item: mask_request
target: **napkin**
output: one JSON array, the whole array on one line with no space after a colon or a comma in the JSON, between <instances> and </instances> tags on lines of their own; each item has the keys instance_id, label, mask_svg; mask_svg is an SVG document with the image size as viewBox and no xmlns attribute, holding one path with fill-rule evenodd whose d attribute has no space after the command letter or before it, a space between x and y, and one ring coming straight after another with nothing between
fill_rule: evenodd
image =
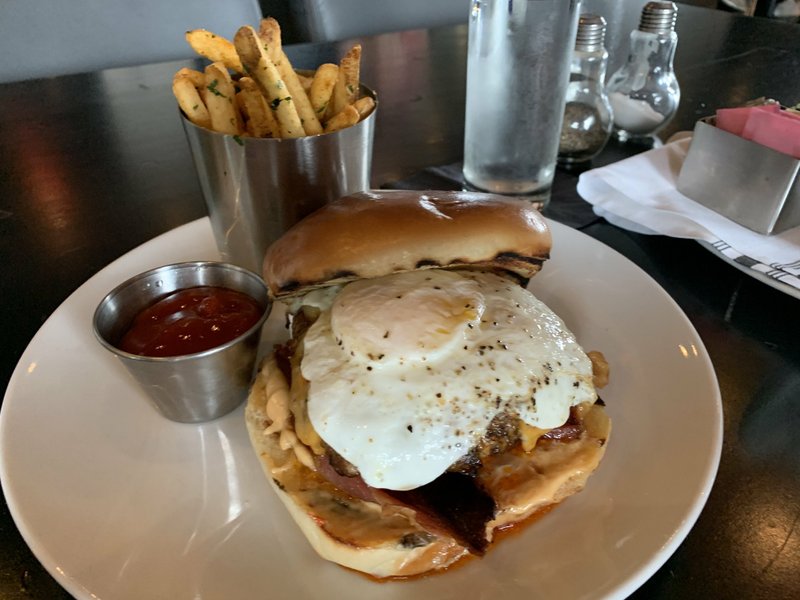
<instances>
[{"instance_id":1,"label":"napkin","mask_svg":"<svg viewBox=\"0 0 800 600\"><path fill-rule=\"evenodd\" d=\"M577 192L594 207L594 212L616 225L639 233L658 234L705 241L720 253L738 264L800 290L800 226L776 235L767 236L756 233L693 201L677 191L676 184L682 163L686 156L691 138L685 138L680 140L601 168L593 169L580 175Z\"/></svg>"}]
</instances>

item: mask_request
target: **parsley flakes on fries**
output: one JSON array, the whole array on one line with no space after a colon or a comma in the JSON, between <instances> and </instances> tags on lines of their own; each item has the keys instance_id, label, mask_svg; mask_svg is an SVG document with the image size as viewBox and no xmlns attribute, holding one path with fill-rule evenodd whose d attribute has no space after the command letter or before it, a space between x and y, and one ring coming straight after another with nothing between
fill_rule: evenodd
<instances>
[{"instance_id":1,"label":"parsley flakes on fries","mask_svg":"<svg viewBox=\"0 0 800 600\"><path fill-rule=\"evenodd\" d=\"M173 93L184 115L196 125L226 134L264 138L293 138L331 132L352 126L371 113L376 103L371 96L359 97L361 45L354 45L337 64L322 64L312 73L297 72L283 50L279 23L272 17L261 20L258 31L250 26L242 26L231 41L204 29L188 31L185 38L195 52L211 61L203 73L187 68L179 69L173 79Z\"/></svg>"}]
</instances>

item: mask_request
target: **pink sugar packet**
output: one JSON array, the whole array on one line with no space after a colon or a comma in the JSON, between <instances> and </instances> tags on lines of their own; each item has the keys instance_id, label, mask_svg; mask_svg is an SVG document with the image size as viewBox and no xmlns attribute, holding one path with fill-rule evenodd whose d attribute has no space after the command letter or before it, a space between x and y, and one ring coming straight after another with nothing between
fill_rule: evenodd
<instances>
[{"instance_id":1,"label":"pink sugar packet","mask_svg":"<svg viewBox=\"0 0 800 600\"><path fill-rule=\"evenodd\" d=\"M800 159L800 119L784 111L773 113L762 111L755 111L748 118L742 133L742 137L798 159Z\"/></svg>"},{"instance_id":2,"label":"pink sugar packet","mask_svg":"<svg viewBox=\"0 0 800 600\"><path fill-rule=\"evenodd\" d=\"M780 106L777 104L760 105L762 106L720 109L716 110L716 126L735 135L742 136L747 121L750 115L755 111L759 111L771 113L776 113L780 112Z\"/></svg>"},{"instance_id":3,"label":"pink sugar packet","mask_svg":"<svg viewBox=\"0 0 800 600\"><path fill-rule=\"evenodd\" d=\"M719 109L716 113L716 127L793 157L800 159L800 116L782 110L778 104L768 104L760 106L725 109Z\"/></svg>"}]
</instances>

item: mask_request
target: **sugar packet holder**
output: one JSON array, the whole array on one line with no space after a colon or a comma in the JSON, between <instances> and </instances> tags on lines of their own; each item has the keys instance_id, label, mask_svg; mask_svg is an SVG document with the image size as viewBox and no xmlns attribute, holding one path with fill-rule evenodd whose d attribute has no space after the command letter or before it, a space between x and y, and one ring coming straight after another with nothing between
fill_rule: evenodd
<instances>
[{"instance_id":1,"label":"sugar packet holder","mask_svg":"<svg viewBox=\"0 0 800 600\"><path fill-rule=\"evenodd\" d=\"M765 235L776 234L800 225L800 184L798 180L800 160L716 127L716 116L710 116L696 122L689 150L678 177L677 188L684 195L745 227Z\"/></svg>"}]
</instances>

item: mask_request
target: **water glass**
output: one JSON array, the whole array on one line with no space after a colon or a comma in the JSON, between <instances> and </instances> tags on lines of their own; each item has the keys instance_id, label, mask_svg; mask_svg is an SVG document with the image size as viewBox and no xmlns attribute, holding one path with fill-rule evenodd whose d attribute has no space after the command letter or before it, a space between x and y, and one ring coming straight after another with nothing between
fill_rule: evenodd
<instances>
[{"instance_id":1,"label":"water glass","mask_svg":"<svg viewBox=\"0 0 800 600\"><path fill-rule=\"evenodd\" d=\"M468 186L477 190L524 197L543 206L548 202L555 169L568 80L570 59L575 40L579 8L579 0L473 0L469 28L466 110L463 175Z\"/></svg>"}]
</instances>

